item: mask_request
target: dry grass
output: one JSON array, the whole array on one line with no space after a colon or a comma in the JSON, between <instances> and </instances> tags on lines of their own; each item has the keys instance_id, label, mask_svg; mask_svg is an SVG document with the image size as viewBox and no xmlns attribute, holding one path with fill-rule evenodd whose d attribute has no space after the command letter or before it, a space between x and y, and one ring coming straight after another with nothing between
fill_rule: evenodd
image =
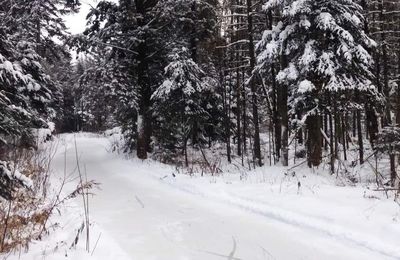
<instances>
[{"instance_id":1,"label":"dry grass","mask_svg":"<svg viewBox=\"0 0 400 260\"><path fill-rule=\"evenodd\" d=\"M12 190L12 200L6 200L0 197L0 254L14 252L25 251L29 249L29 243L34 240L40 240L44 235L48 234L48 221L53 212L62 204L68 200L83 194L87 194L96 184L95 182L82 182L70 193L62 197L62 192L63 188L68 181L66 175L57 193L49 196L50 165L57 149L57 144L53 143L47 146L47 149L41 151L27 150L15 150L10 153L7 160L11 166L11 172L17 172L17 171L32 181L32 185L28 186L20 185L15 185Z\"/></svg>"}]
</instances>

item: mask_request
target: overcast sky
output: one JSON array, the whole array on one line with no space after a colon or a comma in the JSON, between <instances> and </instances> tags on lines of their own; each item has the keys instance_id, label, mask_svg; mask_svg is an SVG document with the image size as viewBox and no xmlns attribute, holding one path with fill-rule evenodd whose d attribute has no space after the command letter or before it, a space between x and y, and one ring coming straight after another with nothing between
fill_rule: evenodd
<instances>
[{"instance_id":1,"label":"overcast sky","mask_svg":"<svg viewBox=\"0 0 400 260\"><path fill-rule=\"evenodd\" d=\"M80 11L78 14L69 15L64 18L66 22L66 24L72 34L78 34L83 32L86 26L86 17L90 10L91 6L95 7L99 1L100 0L81 0L81 4Z\"/></svg>"}]
</instances>

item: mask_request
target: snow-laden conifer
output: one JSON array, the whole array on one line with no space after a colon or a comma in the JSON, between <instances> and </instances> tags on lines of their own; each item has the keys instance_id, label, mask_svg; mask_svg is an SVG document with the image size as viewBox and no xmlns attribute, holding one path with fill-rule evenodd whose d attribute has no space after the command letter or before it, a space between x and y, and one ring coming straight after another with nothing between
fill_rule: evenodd
<instances>
[{"instance_id":1,"label":"snow-laden conifer","mask_svg":"<svg viewBox=\"0 0 400 260\"><path fill-rule=\"evenodd\" d=\"M275 9L281 13L281 20L270 30L265 30L262 39L257 46L258 52L258 70L268 70L273 66L279 68L276 78L279 84L288 88L290 108L292 114L300 115L299 122L307 124L309 135L308 148L310 165L318 165L321 160L321 147L320 118L321 112L330 109L329 100L334 100L341 109L361 108L355 104L361 104L368 97L376 97L376 89L372 81L373 75L371 71L373 60L370 51L376 46L375 42L368 37L364 30L364 18L362 14L362 9L354 0L338 0L334 1L320 0L268 0L264 5L265 10Z\"/></svg>"}]
</instances>

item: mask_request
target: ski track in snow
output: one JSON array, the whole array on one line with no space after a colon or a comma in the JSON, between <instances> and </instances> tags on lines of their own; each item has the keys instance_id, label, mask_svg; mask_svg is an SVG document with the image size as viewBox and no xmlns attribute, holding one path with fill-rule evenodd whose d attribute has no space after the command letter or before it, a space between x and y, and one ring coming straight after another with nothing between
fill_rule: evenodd
<instances>
[{"instance_id":1,"label":"ski track in snow","mask_svg":"<svg viewBox=\"0 0 400 260\"><path fill-rule=\"evenodd\" d=\"M231 191L215 189L213 184L201 182L178 174L176 178L172 178L173 167L150 161L142 162L136 159L128 160L107 151L108 140L104 138L84 135L77 135L76 139L81 162L87 169L88 178L101 182L101 188L90 201L90 219L102 233L98 247L92 256L85 255L69 259L92 259L101 260L110 259L102 256L109 246L111 251L122 251L115 260L124 259L132 259L145 260L149 259L170 260L191 259L195 260L220 259L244 260L273 259L400 259L400 246L394 242L356 229L352 230L333 222L332 215L320 217L286 209L265 201ZM71 171L75 164L74 135L65 135L66 158ZM59 173L63 172L64 162L64 146L54 159L52 168ZM92 234L92 240L99 238ZM44 259L58 259L50 256ZM112 241L111 246L106 241Z\"/></svg>"},{"instance_id":2,"label":"ski track in snow","mask_svg":"<svg viewBox=\"0 0 400 260\"><path fill-rule=\"evenodd\" d=\"M395 259L400 259L400 245L395 246L387 245L379 238L371 237L365 234L358 234L347 230L339 226L330 224L322 219L308 217L297 213L282 209L267 204L267 203L240 197L231 193L217 194L208 194L197 191L194 185L189 188L176 185L170 181L169 185L174 188L194 195L198 195L209 199L234 206L249 212L263 216L267 218L276 220L291 225L314 231L331 236L333 238L340 241L349 242L353 245L363 247L367 249Z\"/></svg>"}]
</instances>

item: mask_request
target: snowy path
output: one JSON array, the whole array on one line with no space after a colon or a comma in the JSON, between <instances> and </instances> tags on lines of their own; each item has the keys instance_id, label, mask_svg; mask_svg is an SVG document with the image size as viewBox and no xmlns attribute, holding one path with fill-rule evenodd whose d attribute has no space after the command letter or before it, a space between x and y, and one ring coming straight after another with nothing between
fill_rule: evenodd
<instances>
[{"instance_id":1,"label":"snowy path","mask_svg":"<svg viewBox=\"0 0 400 260\"><path fill-rule=\"evenodd\" d=\"M332 225L328 215L326 219L313 217L299 212L293 213L283 209L273 207L261 201L245 199L232 193L205 193L193 186L180 186L171 175L173 168L156 163L142 162L135 160L124 160L120 156L107 152L108 142L105 138L77 137L77 144L82 163L86 166L88 177L101 183L101 188L90 201L90 217L105 233L99 241L98 248L94 254L95 259L110 259L101 256L100 252L110 250L123 250L116 259L137 259L141 260L154 259L166 260L193 259L241 259L245 260L274 259L400 259L399 244L386 244L381 238L364 236L356 232L347 231L346 227ZM74 169L75 151L72 142L73 135L67 137L67 147L66 154L69 167ZM54 160L53 169L58 172L63 172L64 162L64 154L60 151ZM111 247L107 241L112 241L115 245Z\"/></svg>"}]
</instances>

